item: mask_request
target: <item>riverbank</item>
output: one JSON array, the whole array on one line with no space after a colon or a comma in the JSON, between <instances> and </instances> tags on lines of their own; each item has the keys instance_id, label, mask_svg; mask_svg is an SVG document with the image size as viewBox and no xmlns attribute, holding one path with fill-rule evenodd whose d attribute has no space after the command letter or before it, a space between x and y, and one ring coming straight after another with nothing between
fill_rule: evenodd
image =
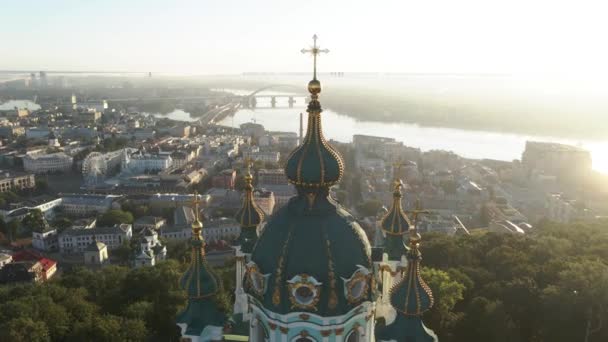
<instances>
[{"instance_id":1,"label":"riverbank","mask_svg":"<svg viewBox=\"0 0 608 342\"><path fill-rule=\"evenodd\" d=\"M533 87L528 84L521 84L522 88L534 88L528 92L524 89L518 89L518 82L526 82L504 76L486 77L449 77L413 76L396 79L375 78L350 80L329 77L323 79L324 90L321 97L323 106L361 121L396 122L415 124L431 127L532 135L554 136L567 139L582 139L605 140L608 136L604 115L608 110L608 101L598 96L589 95L588 103L577 93L568 94L566 88L559 91L542 91L540 83ZM270 76L257 78L232 76L234 77L203 77L199 81L210 87L255 90L271 84L288 84L304 88L306 82L302 76L286 77Z\"/></svg>"}]
</instances>

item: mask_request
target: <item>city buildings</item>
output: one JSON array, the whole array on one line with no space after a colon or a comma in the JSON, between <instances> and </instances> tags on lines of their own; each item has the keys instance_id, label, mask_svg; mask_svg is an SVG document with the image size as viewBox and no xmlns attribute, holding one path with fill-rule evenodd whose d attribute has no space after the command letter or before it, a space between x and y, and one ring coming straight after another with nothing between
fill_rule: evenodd
<instances>
[{"instance_id":1,"label":"city buildings","mask_svg":"<svg viewBox=\"0 0 608 342\"><path fill-rule=\"evenodd\" d=\"M567 181L575 181L579 182L586 179L590 175L592 168L592 161L590 152L579 147L555 143L538 142L528 141L522 156L522 163L529 176L543 175L552 175Z\"/></svg>"},{"instance_id":2,"label":"city buildings","mask_svg":"<svg viewBox=\"0 0 608 342\"><path fill-rule=\"evenodd\" d=\"M125 242L128 242L132 236L132 226L129 224L119 224L109 227L96 227L87 229L79 228L70 228L61 233L58 238L60 253L79 253L84 252L91 243L96 242L101 242L105 244L109 250L115 249Z\"/></svg>"},{"instance_id":3,"label":"city buildings","mask_svg":"<svg viewBox=\"0 0 608 342\"><path fill-rule=\"evenodd\" d=\"M215 188L234 189L236 178L236 171L232 169L227 169L220 172L219 174L212 177L212 186Z\"/></svg>"},{"instance_id":4,"label":"city buildings","mask_svg":"<svg viewBox=\"0 0 608 342\"><path fill-rule=\"evenodd\" d=\"M25 189L33 189L36 185L35 178L34 174L28 173L8 172L4 172L0 170L0 192L13 191L19 191Z\"/></svg>"},{"instance_id":5,"label":"city buildings","mask_svg":"<svg viewBox=\"0 0 608 342\"><path fill-rule=\"evenodd\" d=\"M25 171L39 174L65 172L71 170L74 159L63 152L61 152L47 154L43 153L31 154L26 154L23 158L23 163Z\"/></svg>"},{"instance_id":6,"label":"city buildings","mask_svg":"<svg viewBox=\"0 0 608 342\"><path fill-rule=\"evenodd\" d=\"M61 200L61 207L64 213L71 216L80 217L94 216L95 215L102 214L111 209L120 209L119 205L116 201L122 196L114 195L101 195L79 194L63 194Z\"/></svg>"}]
</instances>

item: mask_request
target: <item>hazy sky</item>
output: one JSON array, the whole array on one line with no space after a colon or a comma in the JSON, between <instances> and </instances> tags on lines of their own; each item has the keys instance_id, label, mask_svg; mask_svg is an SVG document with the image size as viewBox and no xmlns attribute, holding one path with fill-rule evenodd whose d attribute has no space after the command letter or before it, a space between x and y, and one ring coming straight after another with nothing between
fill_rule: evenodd
<instances>
[{"instance_id":1,"label":"hazy sky","mask_svg":"<svg viewBox=\"0 0 608 342\"><path fill-rule=\"evenodd\" d=\"M320 71L451 72L535 72L595 73L608 71L608 52L606 38L608 27L606 2L539 0L515 1L467 0L331 1L247 0L193 1L165 0L0 0L0 69L69 70L121 70L215 74L255 71L308 71L311 63L298 51L310 44L313 32L319 34L321 45L331 50L321 63Z\"/></svg>"}]
</instances>

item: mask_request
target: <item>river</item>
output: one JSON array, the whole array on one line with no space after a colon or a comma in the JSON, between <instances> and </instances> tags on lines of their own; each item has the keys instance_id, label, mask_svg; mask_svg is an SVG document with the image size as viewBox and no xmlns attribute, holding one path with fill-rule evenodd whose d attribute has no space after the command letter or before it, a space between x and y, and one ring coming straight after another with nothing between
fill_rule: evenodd
<instances>
[{"instance_id":1,"label":"river","mask_svg":"<svg viewBox=\"0 0 608 342\"><path fill-rule=\"evenodd\" d=\"M510 161L516 159L520 159L527 140L563 143L582 147L590 151L592 155L594 169L608 175L608 140L601 141L564 139L556 137L538 136L508 133L456 129L436 127L425 127L414 124L359 121L346 115L325 108L322 115L323 130L326 138L344 142L351 142L354 134L362 134L395 138L409 146L419 148L424 151L437 149L450 151L467 158L481 159L485 158ZM296 98L296 105L292 108L273 108L241 109L233 117L229 117L222 121L222 125L238 127L242 123L255 121L271 131L280 131L299 132L299 113L303 112L306 116L303 98ZM277 107L286 107L287 103L285 98L278 98ZM269 100L258 100L258 107L269 107Z\"/></svg>"}]
</instances>

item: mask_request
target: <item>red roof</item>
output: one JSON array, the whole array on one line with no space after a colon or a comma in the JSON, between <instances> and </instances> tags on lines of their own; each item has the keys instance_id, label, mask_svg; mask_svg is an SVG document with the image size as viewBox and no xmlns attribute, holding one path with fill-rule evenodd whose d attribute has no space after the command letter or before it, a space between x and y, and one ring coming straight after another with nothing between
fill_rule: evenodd
<instances>
[{"instance_id":1,"label":"red roof","mask_svg":"<svg viewBox=\"0 0 608 342\"><path fill-rule=\"evenodd\" d=\"M42 265L43 269L45 272L47 271L56 265L56 261L47 258L43 258L39 260L38 260Z\"/></svg>"},{"instance_id":2,"label":"red roof","mask_svg":"<svg viewBox=\"0 0 608 342\"><path fill-rule=\"evenodd\" d=\"M16 261L37 261L43 258L43 256L39 253L35 251L29 250L20 250L13 254L13 260Z\"/></svg>"},{"instance_id":3,"label":"red roof","mask_svg":"<svg viewBox=\"0 0 608 342\"><path fill-rule=\"evenodd\" d=\"M13 256L13 261L17 262L22 261L36 261L40 262L45 272L49 269L55 266L57 263L56 261L45 257L39 253L35 251L29 250L18 250Z\"/></svg>"}]
</instances>

